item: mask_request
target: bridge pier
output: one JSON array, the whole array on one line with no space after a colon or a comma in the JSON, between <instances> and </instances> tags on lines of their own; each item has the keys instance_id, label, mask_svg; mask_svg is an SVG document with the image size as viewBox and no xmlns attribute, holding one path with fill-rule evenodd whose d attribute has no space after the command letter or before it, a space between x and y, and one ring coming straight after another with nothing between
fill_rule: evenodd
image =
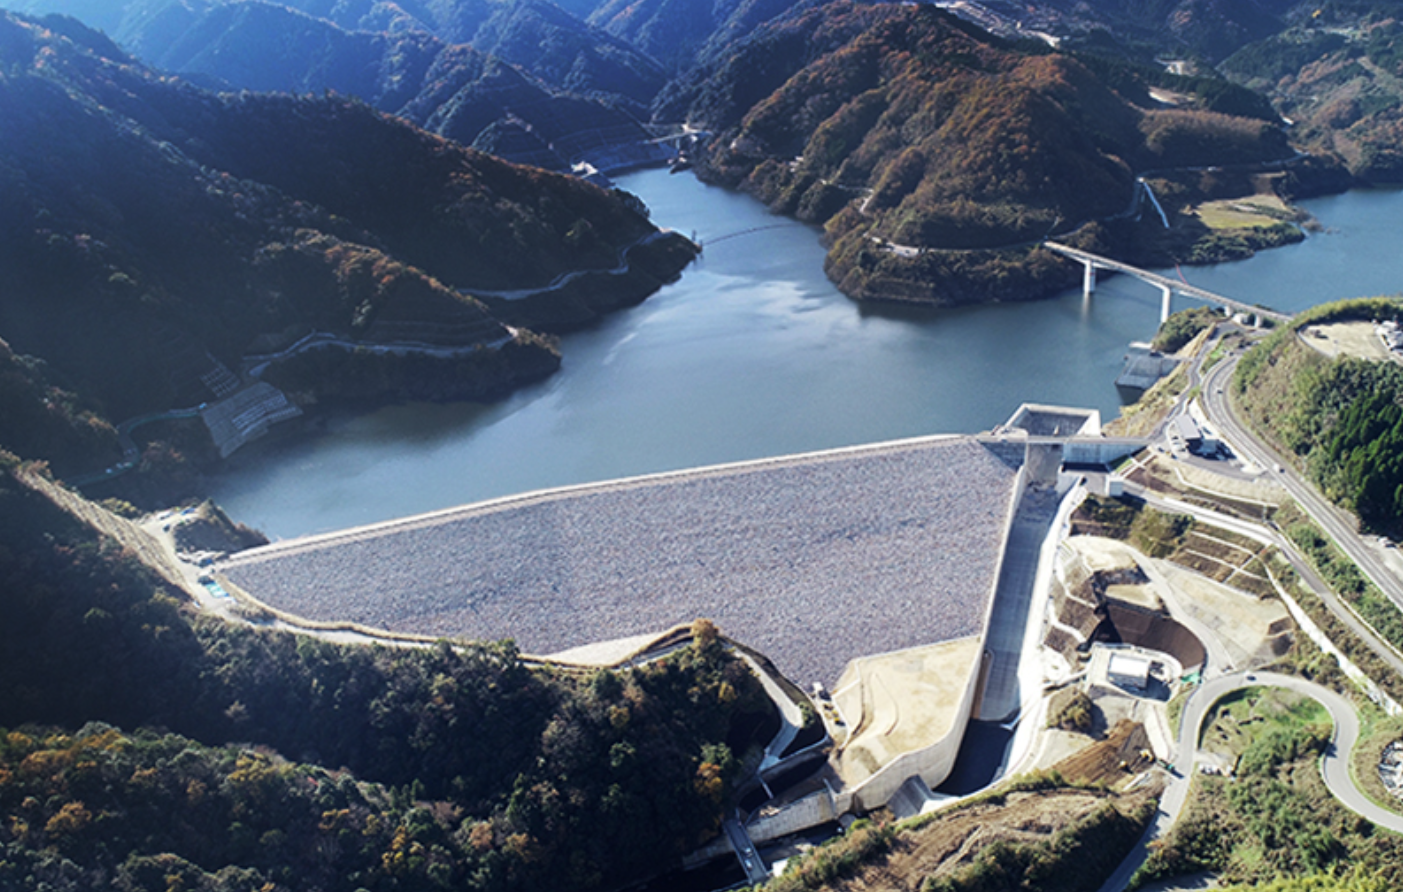
<instances>
[{"instance_id":1,"label":"bridge pier","mask_svg":"<svg viewBox=\"0 0 1403 892\"><path fill-rule=\"evenodd\" d=\"M1167 319L1171 309L1172 294L1177 293L1227 308L1246 316L1258 316L1258 322L1268 319L1277 322L1288 322L1292 317L1288 314L1251 306L1178 280L1174 280L1106 257L1051 241L1044 241L1042 247L1083 265L1084 271L1083 287L1084 305L1089 307L1090 297L1095 288L1097 268L1131 275L1160 288L1163 294L1161 320Z\"/></svg>"},{"instance_id":2,"label":"bridge pier","mask_svg":"<svg viewBox=\"0 0 1403 892\"><path fill-rule=\"evenodd\" d=\"M1160 285L1162 295L1160 321L1162 325L1168 318L1171 312L1171 305L1173 290L1170 286Z\"/></svg>"}]
</instances>

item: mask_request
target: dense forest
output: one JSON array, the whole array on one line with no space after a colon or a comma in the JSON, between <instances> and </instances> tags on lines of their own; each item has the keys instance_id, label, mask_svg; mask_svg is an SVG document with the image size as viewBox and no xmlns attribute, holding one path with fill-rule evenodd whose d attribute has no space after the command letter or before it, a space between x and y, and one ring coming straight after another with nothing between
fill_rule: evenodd
<instances>
[{"instance_id":1,"label":"dense forest","mask_svg":"<svg viewBox=\"0 0 1403 892\"><path fill-rule=\"evenodd\" d=\"M753 193L779 211L826 226L829 276L851 297L945 303L1037 297L1070 281L1071 268L1030 246L1052 234L1102 247L1098 229L1077 230L1092 221L1105 221L1104 229L1133 229L1138 174L1279 161L1291 155L1285 135L1261 103L1225 100L1242 93L1210 89L1221 81L1182 79L1207 94L1197 105L1159 108L1132 67L1103 62L1093 66L1045 47L1007 44L934 7L836 2L797 8L760 28L719 61L678 82L660 102L719 132L705 161L702 175ZM1211 110L1214 106L1246 110L1247 115Z\"/></svg>"},{"instance_id":2,"label":"dense forest","mask_svg":"<svg viewBox=\"0 0 1403 892\"><path fill-rule=\"evenodd\" d=\"M662 869L715 832L732 783L774 726L770 703L745 665L729 656L708 623L700 623L692 644L666 659L623 673L566 674L522 666L511 643L441 642L432 647L352 647L198 616L176 590L133 557L16 479L17 461L7 455L0 492L0 729L0 850L0 884L52 889L161 888L176 874L192 889L381 889L422 888L487 889L603 888Z\"/></svg>"},{"instance_id":3,"label":"dense forest","mask_svg":"<svg viewBox=\"0 0 1403 892\"><path fill-rule=\"evenodd\" d=\"M1143 264L1218 262L1300 239L1290 224L1220 234L1192 214L1193 203L1273 188L1286 195L1347 186L1346 159L1302 162L1271 184L1211 171L1281 162L1294 156L1275 109L1260 93L1223 78L1208 63L1282 34L1299 16L1293 3L1198 5L1177 2L1007 5L994 2L976 20L1013 38L1005 41L932 6L839 1L827 2L620 3L574 0L555 6L534 1L361 4L296 0L283 4L186 4L165 0L106 11L72 9L106 23L125 47L165 66L245 88L342 89L459 141L558 170L573 158L625 164L646 144L641 123L687 123L712 133L698 169L703 177L752 192L778 211L826 226L831 249L826 270L844 292L858 299L951 303L1034 298L1067 285L1075 271L1031 246L1051 234ZM1170 233L1148 225L1133 180L1143 174L1169 195ZM1064 37L1059 52L1021 30L1023 19ZM1191 50L1193 60L1166 69L1159 56L1175 48ZM59 8L59 0L26 0L26 9ZM535 312L513 321L538 324Z\"/></svg>"},{"instance_id":4,"label":"dense forest","mask_svg":"<svg viewBox=\"0 0 1403 892\"><path fill-rule=\"evenodd\" d=\"M606 31L591 26L551 4L532 0L493 3L488 0L402 0L392 3L285 0L281 3L167 0L16 0L5 5L23 12L69 14L104 32L148 64L221 78L247 89L293 89L294 84L244 84L244 78L326 77L336 89L364 96L354 85L401 94L413 90L428 66L440 64L444 47L471 45L481 56L492 57L556 88L641 113L667 76L652 58Z\"/></svg>"},{"instance_id":5,"label":"dense forest","mask_svg":"<svg viewBox=\"0 0 1403 892\"><path fill-rule=\"evenodd\" d=\"M1285 451L1298 457L1310 476L1329 497L1358 514L1367 528L1397 536L1403 532L1403 393L1403 370L1397 363L1349 357L1330 360L1301 342L1301 331L1311 325L1353 320L1400 319L1403 309L1397 300L1380 298L1337 302L1312 309L1253 349L1239 363L1233 385L1239 401L1259 430L1271 437Z\"/></svg>"},{"instance_id":6,"label":"dense forest","mask_svg":"<svg viewBox=\"0 0 1403 892\"><path fill-rule=\"evenodd\" d=\"M533 324L579 324L648 296L690 261L694 250L682 237L659 235L636 198L469 150L348 99L330 95L214 94L144 68L102 36L67 18L36 21L5 13L0 23L0 266L8 285L0 306L0 337L7 343L0 380L0 442L52 463L61 475L98 471L114 461L113 424L146 413L197 406L224 394L208 382L236 379L242 356L280 352L314 330L353 346L411 342L443 348L439 353L382 351L372 357L307 356L283 377L296 381L298 399L489 398L554 372L560 359L553 342L521 328L508 303L490 310L470 292L543 287L568 271L615 269L626 256L628 272L580 282L557 319L548 304L531 307Z\"/></svg>"},{"instance_id":7,"label":"dense forest","mask_svg":"<svg viewBox=\"0 0 1403 892\"><path fill-rule=\"evenodd\" d=\"M1166 61L1177 70L1224 78L1269 98L1277 113L1290 121L1294 144L1347 169L1352 176L1370 182L1398 182L1403 173L1398 146L1401 106L1398 7L1389 0L1266 0L1262 2L1176 0L1071 2L1044 0L1031 4L1009 0L988 0L983 6L994 16L980 21L1006 37L1039 32L1058 35L1060 48L1080 55L1127 60L1162 70Z\"/></svg>"},{"instance_id":8,"label":"dense forest","mask_svg":"<svg viewBox=\"0 0 1403 892\"><path fill-rule=\"evenodd\" d=\"M1287 30L1237 51L1220 65L1231 78L1270 94L1283 114L1295 122L1295 140L1310 150L1338 157L1354 175L1371 183L1397 183L1403 179L1403 34L1394 4L1359 3L1355 4L1326 4L1320 11Z\"/></svg>"},{"instance_id":9,"label":"dense forest","mask_svg":"<svg viewBox=\"0 0 1403 892\"><path fill-rule=\"evenodd\" d=\"M111 33L122 46L147 63L217 87L298 93L331 90L356 97L468 145L493 121L524 120L547 142L568 135L572 117L556 106L577 104L595 129L623 128L630 139L648 139L641 125L652 97L665 81L658 65L604 33L570 25L562 11L542 3L500 4L470 44L451 42L422 30L370 31L341 28L332 21L273 3L217 3L201 8L169 3L158 27L135 11Z\"/></svg>"}]
</instances>

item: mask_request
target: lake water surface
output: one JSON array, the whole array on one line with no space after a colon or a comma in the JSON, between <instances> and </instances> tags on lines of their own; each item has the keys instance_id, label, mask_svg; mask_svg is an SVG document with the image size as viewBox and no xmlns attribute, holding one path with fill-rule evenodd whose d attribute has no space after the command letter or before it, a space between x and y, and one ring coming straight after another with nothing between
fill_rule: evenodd
<instances>
[{"instance_id":1,"label":"lake water surface","mask_svg":"<svg viewBox=\"0 0 1403 892\"><path fill-rule=\"evenodd\" d=\"M646 200L657 223L702 239L706 252L678 281L639 305L562 339L563 369L495 404L415 404L329 417L321 433L247 447L211 485L211 495L237 519L282 538L351 526L541 488L925 434L979 432L1005 420L1022 401L1095 407L1109 421L1121 401L1113 382L1128 341L1151 338L1158 323L1159 290L1124 276L1104 280L1088 309L1077 289L1054 300L943 311L862 307L841 295L824 276L817 230L770 214L754 200L657 169L619 177L618 184ZM1402 240L1395 233L1403 192L1358 191L1304 203L1327 228L1302 244L1264 253L1248 261L1183 271L1192 283L1241 300L1292 312L1332 299L1403 291Z\"/></svg>"}]
</instances>

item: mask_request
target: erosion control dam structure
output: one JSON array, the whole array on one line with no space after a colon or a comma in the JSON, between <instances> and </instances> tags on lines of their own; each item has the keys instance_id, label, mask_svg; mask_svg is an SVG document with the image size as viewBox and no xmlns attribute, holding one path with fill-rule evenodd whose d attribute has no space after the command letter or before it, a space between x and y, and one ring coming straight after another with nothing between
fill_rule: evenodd
<instances>
[{"instance_id":1,"label":"erosion control dam structure","mask_svg":"<svg viewBox=\"0 0 1403 892\"><path fill-rule=\"evenodd\" d=\"M908 440L531 493L340 532L281 542L235 555L216 568L222 582L280 612L318 623L345 623L431 637L514 640L525 654L577 662L588 645L652 635L705 616L730 638L766 655L784 676L806 690L817 682L833 690L850 746L833 763L847 770L838 811L880 807L913 774L936 786L950 770L966 721L975 707L987 654L983 646L1011 525L1028 484L1021 439L950 436Z\"/></svg>"}]
</instances>

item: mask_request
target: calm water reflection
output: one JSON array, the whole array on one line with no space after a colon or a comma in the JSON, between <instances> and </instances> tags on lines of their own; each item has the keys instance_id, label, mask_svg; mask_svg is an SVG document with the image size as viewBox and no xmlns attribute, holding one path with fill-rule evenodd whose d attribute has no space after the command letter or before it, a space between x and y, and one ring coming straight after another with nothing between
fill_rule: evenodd
<instances>
[{"instance_id":1,"label":"calm water reflection","mask_svg":"<svg viewBox=\"0 0 1403 892\"><path fill-rule=\"evenodd\" d=\"M753 200L658 170L623 176L619 184L645 198L656 221L712 243L681 279L641 305L563 339L562 372L497 404L411 405L328 418L318 434L247 448L213 485L213 495L237 518L280 538L329 530L532 489L930 433L980 431L1002 421L1024 400L1092 406L1111 418L1120 402L1113 381L1127 342L1151 336L1158 321L1158 290L1121 277L1103 281L1089 312L1076 291L1050 301L942 311L860 307L837 292L822 274L823 250L814 229L770 215ZM1337 297L1398 291L1398 238L1392 236L1400 192L1357 192L1307 203L1331 231L1239 264L1185 271L1191 282L1242 299L1293 311Z\"/></svg>"}]
</instances>

